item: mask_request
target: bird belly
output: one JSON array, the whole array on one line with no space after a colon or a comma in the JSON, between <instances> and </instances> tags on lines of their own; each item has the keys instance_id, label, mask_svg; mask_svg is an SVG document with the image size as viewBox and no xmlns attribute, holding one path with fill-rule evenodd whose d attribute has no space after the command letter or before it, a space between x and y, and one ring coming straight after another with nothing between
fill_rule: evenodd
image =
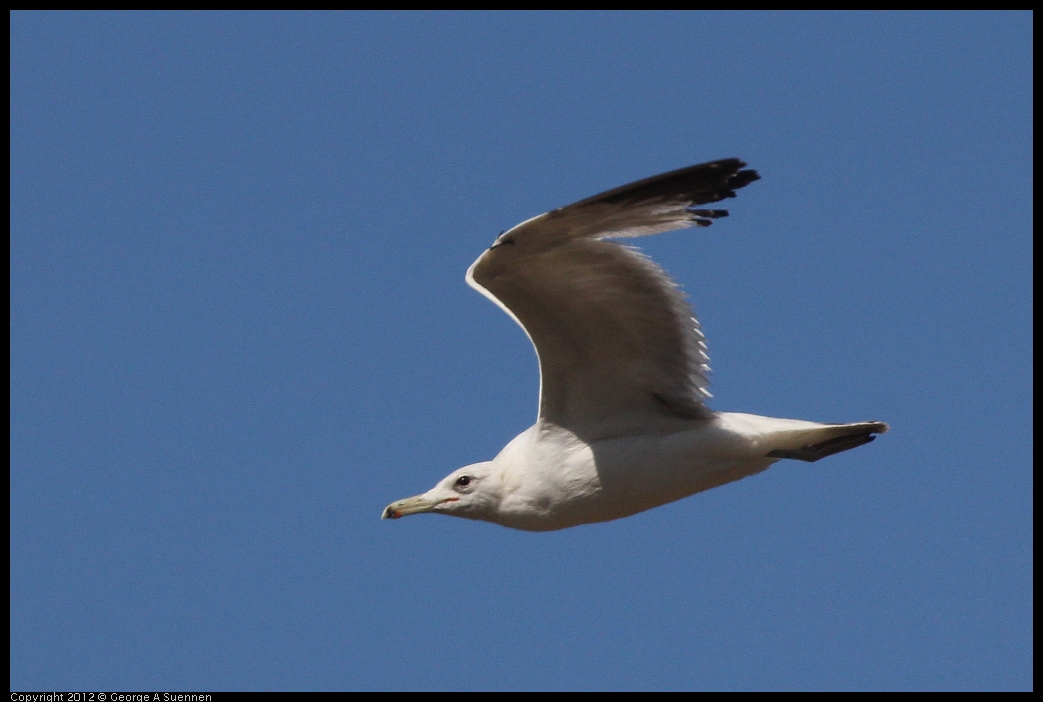
<instances>
[{"instance_id":1,"label":"bird belly","mask_svg":"<svg viewBox=\"0 0 1043 702\"><path fill-rule=\"evenodd\" d=\"M640 437L613 440L604 446L596 444L592 447L603 489L598 497L603 503L601 514L613 514L607 519L616 519L672 502L761 472L771 466L776 460L751 451L748 443L728 432L722 431L712 422L700 422L700 426L687 431L659 437Z\"/></svg>"},{"instance_id":2,"label":"bird belly","mask_svg":"<svg viewBox=\"0 0 1043 702\"><path fill-rule=\"evenodd\" d=\"M577 442L567 456L559 454L552 460L527 461L528 465L541 464L547 469L539 472L539 487L517 490L496 519L504 526L535 531L557 530L581 524L608 521L632 515L763 471L777 460L755 452L746 440L713 421L697 421L690 430L664 435L646 435L614 438L587 444ZM538 446L530 445L530 458L540 450Z\"/></svg>"}]
</instances>

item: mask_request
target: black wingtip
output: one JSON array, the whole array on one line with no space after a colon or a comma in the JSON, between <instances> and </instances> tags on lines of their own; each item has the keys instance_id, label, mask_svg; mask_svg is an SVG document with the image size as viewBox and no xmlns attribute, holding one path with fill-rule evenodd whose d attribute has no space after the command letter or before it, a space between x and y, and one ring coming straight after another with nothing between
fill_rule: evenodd
<instances>
[{"instance_id":1,"label":"black wingtip","mask_svg":"<svg viewBox=\"0 0 1043 702\"><path fill-rule=\"evenodd\" d=\"M760 179L761 177L757 171L750 169L741 170L729 177L726 183L726 189L719 194L720 199L736 197L735 190L740 189L755 181Z\"/></svg>"},{"instance_id":2,"label":"black wingtip","mask_svg":"<svg viewBox=\"0 0 1043 702\"><path fill-rule=\"evenodd\" d=\"M741 160L735 159L728 159L723 161L717 162L713 165L732 167L738 169L724 181L724 187L717 191L712 197L705 200L711 202L718 201L729 198L735 198L737 195L735 191L744 187L761 178L758 172L752 169L743 169L747 164Z\"/></svg>"},{"instance_id":3,"label":"black wingtip","mask_svg":"<svg viewBox=\"0 0 1043 702\"><path fill-rule=\"evenodd\" d=\"M730 216L728 210L689 209L691 221L697 226L702 227L707 227L711 225L713 219Z\"/></svg>"},{"instance_id":4,"label":"black wingtip","mask_svg":"<svg viewBox=\"0 0 1043 702\"><path fill-rule=\"evenodd\" d=\"M761 177L757 171L752 169L746 169L739 171L729 178L728 186L733 189L738 189L744 187L750 183L760 179Z\"/></svg>"},{"instance_id":5,"label":"black wingtip","mask_svg":"<svg viewBox=\"0 0 1043 702\"><path fill-rule=\"evenodd\" d=\"M872 432L867 432L837 437L818 443L805 446L798 449L778 449L767 453L766 457L793 459L808 462L814 462L831 455L852 449L870 443L876 439Z\"/></svg>"},{"instance_id":6,"label":"black wingtip","mask_svg":"<svg viewBox=\"0 0 1043 702\"><path fill-rule=\"evenodd\" d=\"M716 202L737 196L735 191L759 179L760 175L754 170L744 168L747 164L736 157L695 165L654 176L618 187L574 203L568 207L581 207L596 204L624 204L629 205L658 200L663 201L687 201L694 206ZM704 218L713 216L699 214Z\"/></svg>"}]
</instances>

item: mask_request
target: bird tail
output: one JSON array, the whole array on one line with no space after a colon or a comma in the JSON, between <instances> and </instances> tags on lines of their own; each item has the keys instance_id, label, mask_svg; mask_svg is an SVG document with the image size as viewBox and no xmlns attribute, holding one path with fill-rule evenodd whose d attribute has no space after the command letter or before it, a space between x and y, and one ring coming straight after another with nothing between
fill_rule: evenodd
<instances>
[{"instance_id":1,"label":"bird tail","mask_svg":"<svg viewBox=\"0 0 1043 702\"><path fill-rule=\"evenodd\" d=\"M831 455L861 446L874 440L876 434L885 433L889 428L887 424L882 422L864 422L848 424L818 424L807 422L798 422L802 425L812 425L772 432L770 445L774 447L764 455L768 457L794 459L809 462L814 462ZM788 422L797 420L779 420Z\"/></svg>"}]
</instances>

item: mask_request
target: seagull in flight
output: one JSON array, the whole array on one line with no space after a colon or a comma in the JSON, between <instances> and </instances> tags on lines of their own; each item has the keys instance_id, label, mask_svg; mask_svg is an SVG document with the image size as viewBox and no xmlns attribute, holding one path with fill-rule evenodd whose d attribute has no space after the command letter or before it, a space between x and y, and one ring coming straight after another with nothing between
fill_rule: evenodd
<instances>
[{"instance_id":1,"label":"seagull in flight","mask_svg":"<svg viewBox=\"0 0 1043 702\"><path fill-rule=\"evenodd\" d=\"M467 283L498 305L524 329L536 349L541 377L537 423L513 439L494 459L458 468L425 493L389 504L381 517L392 519L420 513L435 513L486 521L521 530L549 531L626 517L763 471L782 458L812 462L868 443L889 429L882 421L830 424L710 410L707 405L709 361L701 328L678 285L654 262L634 248L611 240L650 235L691 226L706 227L729 212L698 207L730 198L761 176L737 158L696 165L640 180L534 217L502 233L466 272Z\"/></svg>"}]
</instances>

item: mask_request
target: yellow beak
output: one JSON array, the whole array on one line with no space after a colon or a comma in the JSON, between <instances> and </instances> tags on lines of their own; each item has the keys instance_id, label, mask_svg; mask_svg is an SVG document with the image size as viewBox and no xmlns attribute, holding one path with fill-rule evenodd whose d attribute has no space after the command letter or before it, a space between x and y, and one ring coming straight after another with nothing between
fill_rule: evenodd
<instances>
[{"instance_id":1,"label":"yellow beak","mask_svg":"<svg viewBox=\"0 0 1043 702\"><path fill-rule=\"evenodd\" d=\"M382 519L394 519L418 513L429 512L442 503L456 501L460 498L453 497L443 498L429 498L426 494L407 498L392 503L386 507L382 514Z\"/></svg>"}]
</instances>

